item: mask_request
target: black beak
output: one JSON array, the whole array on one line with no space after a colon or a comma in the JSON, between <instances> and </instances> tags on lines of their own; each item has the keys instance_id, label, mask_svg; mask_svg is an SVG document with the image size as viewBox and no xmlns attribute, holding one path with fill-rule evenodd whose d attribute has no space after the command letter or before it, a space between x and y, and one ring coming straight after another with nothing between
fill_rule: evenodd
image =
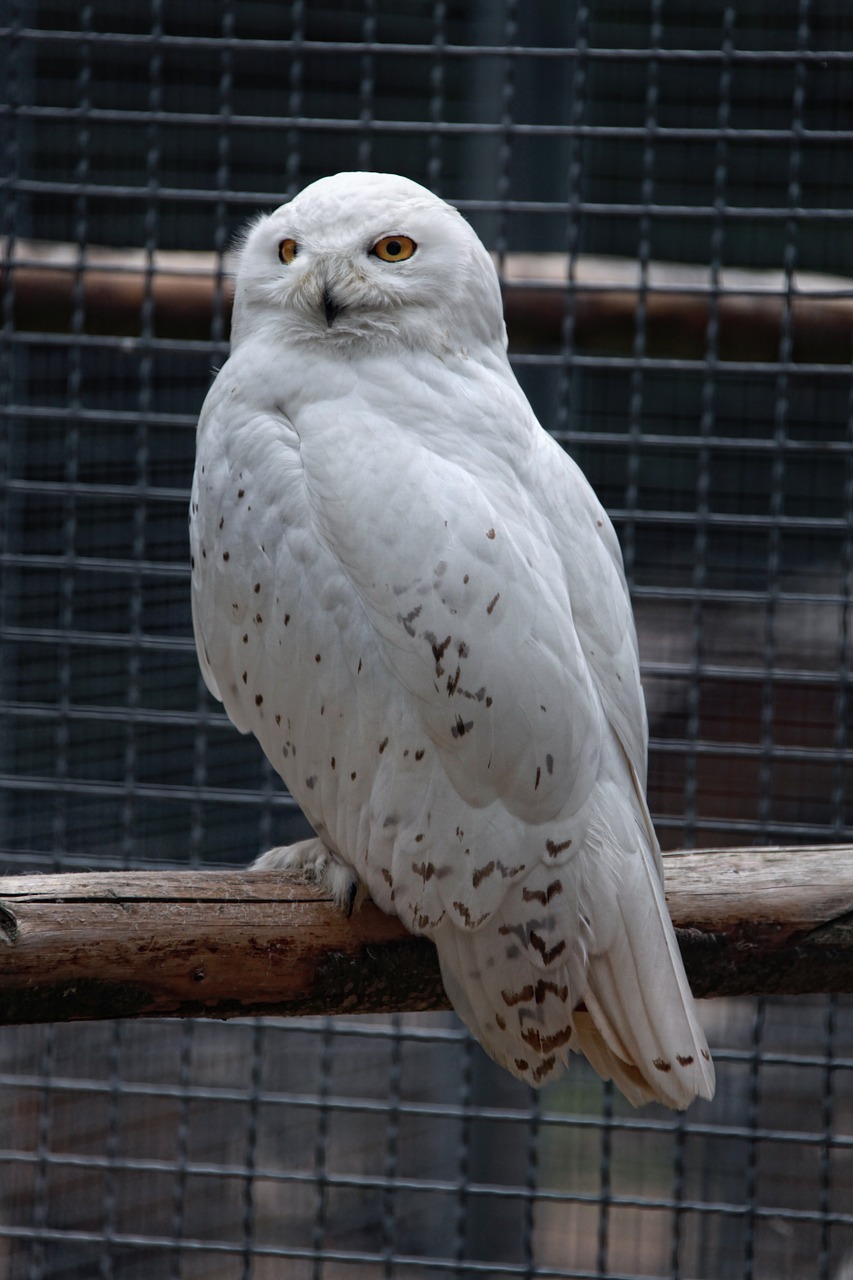
<instances>
[{"instance_id":1,"label":"black beak","mask_svg":"<svg viewBox=\"0 0 853 1280\"><path fill-rule=\"evenodd\" d=\"M328 328L331 328L334 322L343 309L334 299L327 285L324 289L322 299L324 313Z\"/></svg>"}]
</instances>

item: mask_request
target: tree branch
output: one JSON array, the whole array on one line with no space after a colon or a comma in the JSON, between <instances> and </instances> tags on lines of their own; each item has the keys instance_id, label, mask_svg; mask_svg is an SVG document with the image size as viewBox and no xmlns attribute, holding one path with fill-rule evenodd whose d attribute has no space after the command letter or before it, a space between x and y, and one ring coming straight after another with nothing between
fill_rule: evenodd
<instances>
[{"instance_id":1,"label":"tree branch","mask_svg":"<svg viewBox=\"0 0 853 1280\"><path fill-rule=\"evenodd\" d=\"M448 1009L432 943L412 936L369 902L349 920L316 891L284 881L276 872L151 871L19 876L0 879L0 1023L144 1016L208 1016L223 1018L261 1014L288 1015ZM853 992L853 845L820 848L720 850L665 855L667 895L693 990L698 997L766 993Z\"/></svg>"},{"instance_id":2,"label":"tree branch","mask_svg":"<svg viewBox=\"0 0 853 1280\"><path fill-rule=\"evenodd\" d=\"M9 304L17 329L50 333L71 331L75 309L79 306L86 334L138 335L143 307L150 298L152 331L159 338L209 340L214 310L220 307L226 324L230 316L233 284L214 253L160 250L149 257L143 250L86 246L85 255L71 243L15 240L10 261L8 242L0 239L0 301L11 290ZM780 271L726 268L712 286L706 266L652 261L642 283L646 314L647 354L705 359L712 297L715 305L720 360L776 360L789 305L793 360L848 364L853 336L853 280L799 271L789 300L789 282ZM573 340L578 349L615 354L631 354L641 285L636 261L583 254L572 263L572 280L565 254L508 254L501 263L506 318L513 349L560 350L567 301L572 302Z\"/></svg>"}]
</instances>

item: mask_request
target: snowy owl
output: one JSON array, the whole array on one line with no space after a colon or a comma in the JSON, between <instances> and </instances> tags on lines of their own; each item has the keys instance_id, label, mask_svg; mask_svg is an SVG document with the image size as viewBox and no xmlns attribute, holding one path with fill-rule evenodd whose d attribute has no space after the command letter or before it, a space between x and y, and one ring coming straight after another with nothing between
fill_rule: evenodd
<instances>
[{"instance_id":1,"label":"snowy owl","mask_svg":"<svg viewBox=\"0 0 853 1280\"><path fill-rule=\"evenodd\" d=\"M376 173L345 173L322 179L248 229L237 270L231 351L200 412L191 512L193 626L205 681L239 730L253 733L312 825L317 838L267 853L255 864L328 887L343 907L362 894L436 944L447 995L486 1051L516 1076L537 1086L560 1075L574 1049L636 1104L656 1099L678 1109L714 1091L714 1072L666 908L660 854L645 799L647 729L633 620L615 530L582 473L538 423L509 366L498 278L487 251L458 211L409 179Z\"/></svg>"}]
</instances>

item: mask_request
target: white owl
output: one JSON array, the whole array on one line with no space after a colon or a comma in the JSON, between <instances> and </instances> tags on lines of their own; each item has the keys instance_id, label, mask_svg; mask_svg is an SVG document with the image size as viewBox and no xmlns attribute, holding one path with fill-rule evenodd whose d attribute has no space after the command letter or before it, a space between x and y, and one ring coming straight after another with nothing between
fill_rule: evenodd
<instances>
[{"instance_id":1,"label":"white owl","mask_svg":"<svg viewBox=\"0 0 853 1280\"><path fill-rule=\"evenodd\" d=\"M537 1086L561 1073L571 1050L580 1051L636 1105L655 1098L677 1109L714 1091L714 1073L666 908L660 854L645 800L647 729L633 620L615 530L578 468L538 423L509 366L498 278L488 254L460 213L411 180L377 173L345 173L319 181L248 230L238 266L230 357L217 376L200 416L191 506L192 592L196 640L205 680L239 730L253 732L316 831L316 839L268 853L256 864L327 885L343 905L361 885L379 906L436 943L448 998L487 1051L513 1074Z\"/></svg>"}]
</instances>

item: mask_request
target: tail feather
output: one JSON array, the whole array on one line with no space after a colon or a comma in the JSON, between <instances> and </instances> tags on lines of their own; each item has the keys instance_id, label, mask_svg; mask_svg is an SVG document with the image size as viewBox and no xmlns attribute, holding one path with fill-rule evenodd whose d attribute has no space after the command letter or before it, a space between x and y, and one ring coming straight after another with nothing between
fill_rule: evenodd
<instances>
[{"instance_id":1,"label":"tail feather","mask_svg":"<svg viewBox=\"0 0 853 1280\"><path fill-rule=\"evenodd\" d=\"M540 863L509 886L502 907L477 927L463 931L450 915L434 933L447 992L456 1010L492 1056L516 1076L538 1086L560 1075L571 1051L582 1052L602 1078L611 1079L636 1107L655 1100L680 1111L697 1096L711 1099L715 1085L714 1068L689 987L665 899L659 849L636 772L631 768L632 789L613 780L600 787L587 825L585 847L555 870Z\"/></svg>"},{"instance_id":2,"label":"tail feather","mask_svg":"<svg viewBox=\"0 0 853 1280\"><path fill-rule=\"evenodd\" d=\"M605 950L589 957L584 1003L602 1043L581 1029L579 1033L580 1046L600 1073L616 1078L627 1062L642 1076L653 1097L676 1109L684 1109L696 1095L712 1099L715 1087L715 1073L708 1046L697 1015L665 899L657 842L649 821L644 830L638 826L636 847L624 862L618 902L618 921ZM637 794L645 811L640 789Z\"/></svg>"},{"instance_id":3,"label":"tail feather","mask_svg":"<svg viewBox=\"0 0 853 1280\"><path fill-rule=\"evenodd\" d=\"M574 1012L578 1044L600 1075L615 1080L633 1103L638 1104L621 1082L628 1067L631 1080L646 1082L639 1103L656 1099L675 1109L684 1109L696 1095L712 1099L715 1086L714 1070L704 1033L699 1025L679 957L672 957L667 936L633 936L629 926L620 940L606 955L591 957L584 1011Z\"/></svg>"},{"instance_id":4,"label":"tail feather","mask_svg":"<svg viewBox=\"0 0 853 1280\"><path fill-rule=\"evenodd\" d=\"M576 1037L576 1048L581 1051L595 1071L605 1080L612 1079L631 1104L637 1107L656 1100L657 1096L636 1067L609 1047L587 1009L579 1008L574 1011L574 1025Z\"/></svg>"}]
</instances>

